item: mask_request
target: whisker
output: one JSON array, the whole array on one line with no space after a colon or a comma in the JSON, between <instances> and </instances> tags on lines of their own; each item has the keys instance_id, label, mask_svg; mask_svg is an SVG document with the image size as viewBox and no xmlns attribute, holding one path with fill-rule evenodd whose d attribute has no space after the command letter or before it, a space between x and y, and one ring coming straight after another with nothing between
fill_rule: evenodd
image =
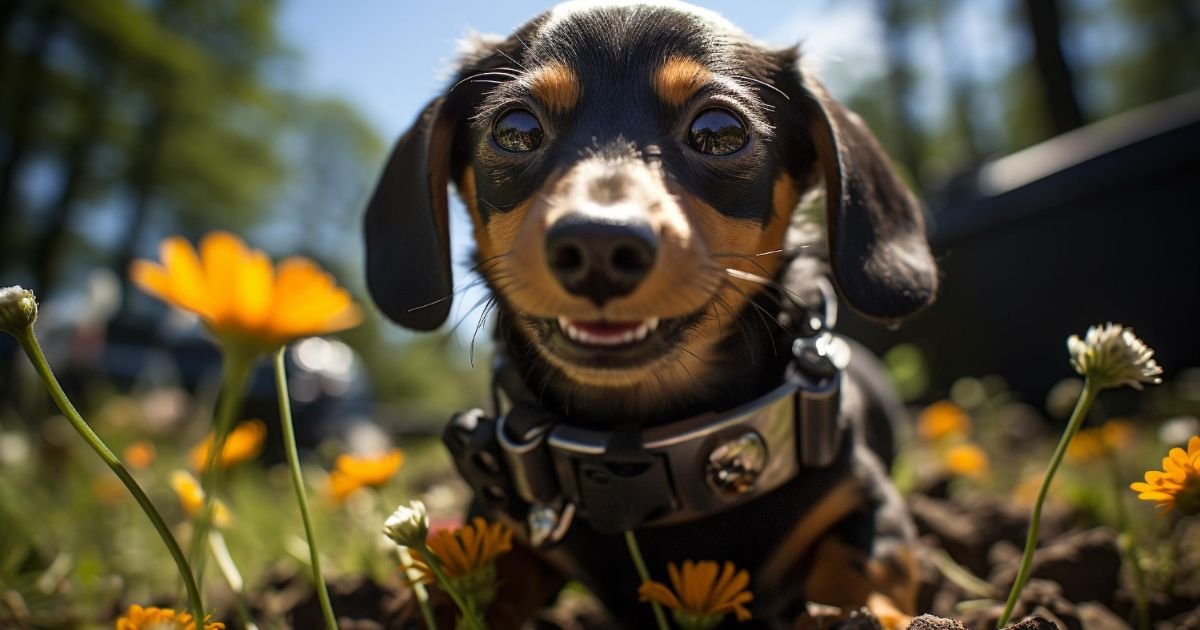
<instances>
[{"instance_id":1,"label":"whisker","mask_svg":"<svg viewBox=\"0 0 1200 630\"><path fill-rule=\"evenodd\" d=\"M482 77L489 76L499 76L506 77L510 79L516 79L520 77L517 75L493 70L479 73L469 76L457 82L448 92L452 92L464 83L473 81Z\"/></svg>"},{"instance_id":2,"label":"whisker","mask_svg":"<svg viewBox=\"0 0 1200 630\"><path fill-rule=\"evenodd\" d=\"M762 86L774 91L782 96L787 100L791 100L787 94L777 87L756 78L745 75L735 75L729 77L735 80L746 80Z\"/></svg>"},{"instance_id":3,"label":"whisker","mask_svg":"<svg viewBox=\"0 0 1200 630\"><path fill-rule=\"evenodd\" d=\"M469 357L470 365L473 369L475 367L474 358L474 354L477 336L486 320L489 313L498 303L493 295L489 300L488 305L484 309L479 318L471 339Z\"/></svg>"},{"instance_id":4,"label":"whisker","mask_svg":"<svg viewBox=\"0 0 1200 630\"><path fill-rule=\"evenodd\" d=\"M508 59L521 68L526 71L530 71L527 67L500 49L496 49L496 52Z\"/></svg>"}]
</instances>

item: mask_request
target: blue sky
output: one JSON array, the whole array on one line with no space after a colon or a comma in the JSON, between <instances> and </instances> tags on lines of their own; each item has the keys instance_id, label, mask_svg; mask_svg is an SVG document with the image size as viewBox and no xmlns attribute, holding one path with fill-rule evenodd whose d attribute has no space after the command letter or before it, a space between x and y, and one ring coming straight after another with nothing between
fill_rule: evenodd
<instances>
[{"instance_id":1,"label":"blue sky","mask_svg":"<svg viewBox=\"0 0 1200 630\"><path fill-rule=\"evenodd\" d=\"M473 30L504 34L554 4L546 0L506 0L502 2L402 2L398 0L352 0L336 3L325 0L287 0L283 5L281 25L285 38L300 55L299 80L306 91L338 95L358 105L384 136L392 139L402 132L420 109L442 86L456 52L456 41ZM695 3L723 14L752 35L771 44L788 45L804 40L806 49L816 56L833 89L882 70L875 23L870 12L874 2L859 0L812 0L805 2L774 0L715 0Z\"/></svg>"}]
</instances>

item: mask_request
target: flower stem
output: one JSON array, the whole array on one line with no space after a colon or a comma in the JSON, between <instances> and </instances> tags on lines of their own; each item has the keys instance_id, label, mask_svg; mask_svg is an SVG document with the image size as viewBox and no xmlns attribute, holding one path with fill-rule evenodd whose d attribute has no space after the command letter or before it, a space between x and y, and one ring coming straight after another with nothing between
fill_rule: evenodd
<instances>
[{"instance_id":1,"label":"flower stem","mask_svg":"<svg viewBox=\"0 0 1200 630\"><path fill-rule=\"evenodd\" d=\"M1138 630L1150 630L1150 621L1145 573L1142 569L1137 552L1133 528L1126 510L1124 501L1126 485L1122 475L1120 463L1114 452L1109 452L1108 457L1108 467L1111 472L1114 492L1115 510L1118 532L1118 548L1129 568L1133 583L1133 591Z\"/></svg>"},{"instance_id":2,"label":"flower stem","mask_svg":"<svg viewBox=\"0 0 1200 630\"><path fill-rule=\"evenodd\" d=\"M221 466L218 462L228 435L243 401L244 394L248 386L254 363L254 356L235 349L227 348L223 357L222 374L222 384L213 423L213 433L201 479L201 486L204 492L203 504L195 520L189 554L199 582L202 582L207 556L205 550L208 531L212 524L214 506L221 482Z\"/></svg>"},{"instance_id":3,"label":"flower stem","mask_svg":"<svg viewBox=\"0 0 1200 630\"><path fill-rule=\"evenodd\" d=\"M246 597L244 581L234 562L222 533L217 528L209 531L209 544L211 552L235 597L236 611L245 630L258 630L258 626L253 621L250 615Z\"/></svg>"},{"instance_id":4,"label":"flower stem","mask_svg":"<svg viewBox=\"0 0 1200 630\"><path fill-rule=\"evenodd\" d=\"M116 456L80 415L63 390L45 358L32 327L28 326L19 334L15 335L22 348L41 378L51 397L73 427L116 475L133 496L156 530L176 564L185 587L193 616L201 620L204 616L201 594L186 557L166 523L149 498Z\"/></svg>"},{"instance_id":5,"label":"flower stem","mask_svg":"<svg viewBox=\"0 0 1200 630\"><path fill-rule=\"evenodd\" d=\"M406 579L416 598L427 630L437 630L436 622L430 605L428 592L423 584L417 581L418 576L415 571L411 554L406 547L398 547L399 554Z\"/></svg>"},{"instance_id":6,"label":"flower stem","mask_svg":"<svg viewBox=\"0 0 1200 630\"><path fill-rule=\"evenodd\" d=\"M413 548L431 569L438 583L450 596L462 614L461 621L466 622L466 627L475 630L483 630L484 626L480 620L472 602L461 593L441 568L439 559L422 543L422 548Z\"/></svg>"},{"instance_id":7,"label":"flower stem","mask_svg":"<svg viewBox=\"0 0 1200 630\"><path fill-rule=\"evenodd\" d=\"M328 630L337 630L338 626L321 568L319 551L314 533L298 455L286 378L284 355L286 348L281 348L275 355L274 368L283 441L292 481L309 548L314 584L325 621Z\"/></svg>"},{"instance_id":8,"label":"flower stem","mask_svg":"<svg viewBox=\"0 0 1200 630\"><path fill-rule=\"evenodd\" d=\"M1038 533L1044 503L1054 476L1063 459L1069 444L1086 417L1099 391L1099 387L1093 384L1091 379L1086 379L1083 389L1048 467L1038 493L1031 518L1024 551L1018 573L1011 590L1004 610L997 623L997 628L1003 628L1008 622L1025 584L1028 580L1037 543Z\"/></svg>"},{"instance_id":9,"label":"flower stem","mask_svg":"<svg viewBox=\"0 0 1200 630\"><path fill-rule=\"evenodd\" d=\"M651 579L638 545L634 532L630 530L625 532L625 539L631 557L642 583L644 584L651 581ZM659 630L669 630L669 626L664 612L661 607L657 602L651 601L650 604L652 608Z\"/></svg>"}]
</instances>

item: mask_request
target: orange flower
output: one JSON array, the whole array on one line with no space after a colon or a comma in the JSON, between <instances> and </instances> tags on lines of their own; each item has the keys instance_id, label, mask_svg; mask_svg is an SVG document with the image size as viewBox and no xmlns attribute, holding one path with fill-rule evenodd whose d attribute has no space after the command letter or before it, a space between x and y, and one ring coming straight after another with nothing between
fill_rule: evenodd
<instances>
[{"instance_id":1,"label":"orange flower","mask_svg":"<svg viewBox=\"0 0 1200 630\"><path fill-rule=\"evenodd\" d=\"M489 568L496 557L512 548L512 529L500 522L489 524L482 517L475 517L471 523L453 531L441 530L432 535L427 541L428 548L439 560L444 571L449 578L453 579L466 577L483 569ZM422 582L434 583L434 575L423 560L417 559L414 564L422 573Z\"/></svg>"},{"instance_id":2,"label":"orange flower","mask_svg":"<svg viewBox=\"0 0 1200 630\"><path fill-rule=\"evenodd\" d=\"M1155 502L1159 508L1169 511L1176 507L1183 513L1189 515L1200 514L1200 436L1194 436L1189 439L1187 450L1178 447L1170 450L1168 456L1162 460L1163 471L1147 471L1144 476L1145 482L1134 482L1130 488L1140 493L1138 499Z\"/></svg>"},{"instance_id":3,"label":"orange flower","mask_svg":"<svg viewBox=\"0 0 1200 630\"><path fill-rule=\"evenodd\" d=\"M231 431L227 437L217 461L222 468L229 468L254 458L261 452L267 431L265 424L261 420L253 419L239 424ZM190 451L189 458L192 468L202 472L206 467L212 446L213 436L210 432L206 439Z\"/></svg>"},{"instance_id":4,"label":"orange flower","mask_svg":"<svg viewBox=\"0 0 1200 630\"><path fill-rule=\"evenodd\" d=\"M971 422L970 418L964 410L955 403L948 401L939 401L925 408L918 417L917 426L918 435L924 440L933 442L952 436L959 436L967 434L970 430Z\"/></svg>"},{"instance_id":5,"label":"orange flower","mask_svg":"<svg viewBox=\"0 0 1200 630\"><path fill-rule=\"evenodd\" d=\"M126 447L123 453L123 458L126 464L131 468L138 470L143 470L149 467L154 461L156 457L156 450L152 442L141 440L132 443Z\"/></svg>"},{"instance_id":6,"label":"orange flower","mask_svg":"<svg viewBox=\"0 0 1200 630\"><path fill-rule=\"evenodd\" d=\"M950 448L943 454L943 462L947 470L954 474L978 479L986 475L989 465L988 455L979 446L969 443L963 443Z\"/></svg>"},{"instance_id":7,"label":"orange flower","mask_svg":"<svg viewBox=\"0 0 1200 630\"><path fill-rule=\"evenodd\" d=\"M684 562L682 571L673 563L667 564L672 587L651 580L641 585L639 593L641 601L656 602L671 609L676 622L684 628L710 628L715 626L730 612L734 613L738 621L751 620L751 613L745 606L753 600L752 592L746 590L750 580L748 572L744 570L737 571L732 562L725 562L722 568L716 561L693 562L689 560Z\"/></svg>"},{"instance_id":8,"label":"orange flower","mask_svg":"<svg viewBox=\"0 0 1200 630\"><path fill-rule=\"evenodd\" d=\"M191 614L182 612L177 613L172 609L161 609L156 607L144 608L135 604L130 607L124 616L118 619L115 626L116 630L194 630L196 625ZM211 615L205 617L201 630L224 630L224 623L210 621Z\"/></svg>"},{"instance_id":9,"label":"orange flower","mask_svg":"<svg viewBox=\"0 0 1200 630\"><path fill-rule=\"evenodd\" d=\"M205 493L199 482L189 473L183 470L177 470L172 474L171 484L182 506L189 517L195 517L202 510L205 497ZM212 521L218 528L226 528L232 523L231 511L218 499L213 502Z\"/></svg>"},{"instance_id":10,"label":"orange flower","mask_svg":"<svg viewBox=\"0 0 1200 630\"><path fill-rule=\"evenodd\" d=\"M1080 430L1068 445L1066 456L1068 460L1077 463L1083 463L1100 459L1124 448L1132 441L1134 434L1133 425L1128 421L1116 419L1111 420L1096 428Z\"/></svg>"},{"instance_id":11,"label":"orange flower","mask_svg":"<svg viewBox=\"0 0 1200 630\"><path fill-rule=\"evenodd\" d=\"M195 313L221 341L261 351L271 351L297 338L340 331L358 324L362 317L347 291L337 286L333 278L312 261L299 257L287 258L274 269L269 258L261 251L248 249L240 239L228 232L213 232L204 237L197 252L184 238L172 236L160 244L161 264L143 260L135 261L131 268L131 279L145 291L179 308Z\"/></svg>"},{"instance_id":12,"label":"orange flower","mask_svg":"<svg viewBox=\"0 0 1200 630\"><path fill-rule=\"evenodd\" d=\"M347 454L340 455L335 462L335 468L330 474L330 490L334 499L339 502L343 501L354 491L362 487L377 487L387 483L402 465L404 460L403 453L397 448L376 457L359 457Z\"/></svg>"}]
</instances>

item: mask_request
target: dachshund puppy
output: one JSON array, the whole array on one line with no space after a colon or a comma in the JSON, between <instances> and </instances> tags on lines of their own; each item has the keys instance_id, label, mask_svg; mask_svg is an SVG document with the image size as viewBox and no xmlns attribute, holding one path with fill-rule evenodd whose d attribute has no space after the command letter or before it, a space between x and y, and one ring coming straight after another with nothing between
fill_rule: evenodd
<instances>
[{"instance_id":1,"label":"dachshund puppy","mask_svg":"<svg viewBox=\"0 0 1200 630\"><path fill-rule=\"evenodd\" d=\"M830 333L836 300L880 322L896 322L928 306L936 294L937 270L927 245L921 208L861 119L831 98L803 64L798 49L765 49L718 15L680 3L568 2L536 17L507 38L477 40L443 93L432 100L395 146L365 214L366 268L370 294L383 313L404 327L428 332L447 320L452 294L447 195L451 182L466 206L474 229L476 267L493 294L497 316L497 420L480 413L460 415L447 431L447 443L476 495L475 511L513 524L520 544L502 560L503 585L490 619L496 627L516 626L550 601L566 578L586 583L625 627L652 626L621 532L635 530L652 575L663 581L668 561L729 560L752 574L754 626L802 626L808 602L873 611L887 627L903 627L914 612L917 583L912 523L886 473L892 456L891 427L903 411L873 358ZM805 216L825 225L823 242L800 243L796 227ZM801 213L810 192L824 197L824 213Z\"/></svg>"}]
</instances>

